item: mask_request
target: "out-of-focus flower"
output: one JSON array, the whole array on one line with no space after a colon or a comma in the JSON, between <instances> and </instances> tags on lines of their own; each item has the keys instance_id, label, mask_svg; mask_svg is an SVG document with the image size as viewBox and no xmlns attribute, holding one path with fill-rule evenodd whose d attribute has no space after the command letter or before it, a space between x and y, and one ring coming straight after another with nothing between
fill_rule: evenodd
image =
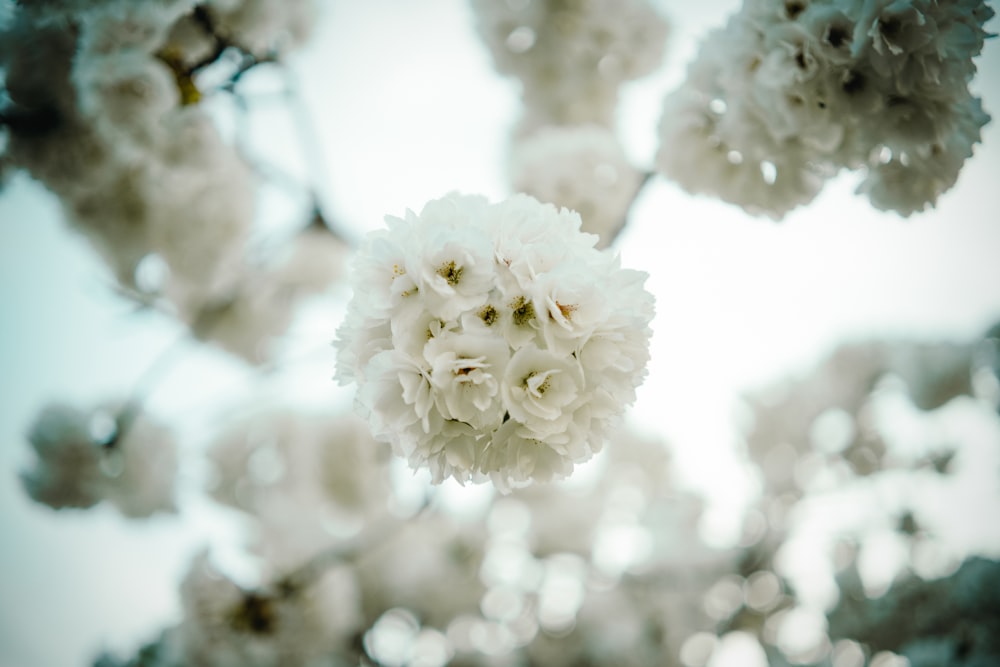
<instances>
[{"instance_id":1,"label":"out-of-focus flower","mask_svg":"<svg viewBox=\"0 0 1000 667\"><path fill-rule=\"evenodd\" d=\"M546 124L612 123L620 84L649 73L658 66L662 57L667 30L667 22L644 0L615 1L611 0L509 2L473 1L479 31L489 48L499 72L517 76L523 85L523 96L529 115L528 130Z\"/></svg>"},{"instance_id":2,"label":"out-of-focus flower","mask_svg":"<svg viewBox=\"0 0 1000 667\"><path fill-rule=\"evenodd\" d=\"M847 637L865 644L874 652L891 651L905 656L900 663L923 667L948 664L965 665L990 665L1000 659L1000 642L997 638L1000 627L1000 606L994 593L1000 583L1000 562L980 557L970 557L953 573L946 577L925 581L910 574L900 577L885 594L874 599L866 596L844 577L841 582L846 590L836 607L828 613L831 637Z\"/></svg>"},{"instance_id":3,"label":"out-of-focus flower","mask_svg":"<svg viewBox=\"0 0 1000 667\"><path fill-rule=\"evenodd\" d=\"M372 439L364 422L352 415L324 415L304 413L289 409L271 409L251 414L235 423L214 441L208 454L215 472L210 492L215 499L251 514L260 522L256 550L277 566L294 567L385 513L391 493L387 465L389 450Z\"/></svg>"},{"instance_id":4,"label":"out-of-focus flower","mask_svg":"<svg viewBox=\"0 0 1000 667\"><path fill-rule=\"evenodd\" d=\"M889 149L879 149L879 157L876 163L870 166L866 179L858 186L858 191L867 194L875 207L882 210L894 210L905 216L922 210L933 201L927 199L929 193L943 193L956 184L963 162L972 156L974 144L979 142L980 130L991 119L983 110L979 99L972 99L970 103L957 105L948 112L953 118L953 131L938 142L918 148L916 153L901 151L895 154Z\"/></svg>"},{"instance_id":5,"label":"out-of-focus flower","mask_svg":"<svg viewBox=\"0 0 1000 667\"><path fill-rule=\"evenodd\" d=\"M261 667L277 665L302 666L313 665L342 646L360 622L356 583L349 567L335 567L325 570L316 580L303 585L281 585L280 581L256 590L244 590L209 564L207 552L196 557L181 586L181 596L184 618L168 637L173 644L173 651L181 657L178 664L196 664L211 667Z\"/></svg>"},{"instance_id":6,"label":"out-of-focus flower","mask_svg":"<svg viewBox=\"0 0 1000 667\"><path fill-rule=\"evenodd\" d=\"M435 483L451 476L461 482L488 474L502 491L529 482L561 478L600 449L610 424L634 398L634 390L644 375L654 300L642 287L646 274L619 268L618 258L595 249L596 236L580 233L580 216L522 195L492 206L481 197L453 195L428 203L419 216L408 210L406 219L387 217L389 229L371 234L357 259L355 293L338 334L338 379L358 382L357 403L379 439L391 442L396 453L407 458L412 467L429 467Z\"/></svg>"},{"instance_id":7,"label":"out-of-focus flower","mask_svg":"<svg viewBox=\"0 0 1000 667\"><path fill-rule=\"evenodd\" d=\"M138 291L144 303L153 301L191 326L196 336L216 340L231 351L255 363L267 360L268 341L286 330L298 295L319 291L341 265L331 242L296 243L293 255L260 271L246 260L246 245L256 213L254 192L259 183L237 147L224 140L208 109L199 105L202 69L239 50L243 54L240 68L281 56L309 32L313 1L283 3L264 0L217 0L200 6L191 0L107 1L98 3L41 1L18 4L0 56L13 119L3 152L2 170L23 167L57 195L70 223L96 247L125 291ZM137 276L151 257L162 267L154 290ZM326 255L330 266L321 269L319 257Z\"/></svg>"},{"instance_id":8,"label":"out-of-focus flower","mask_svg":"<svg viewBox=\"0 0 1000 667\"><path fill-rule=\"evenodd\" d=\"M753 422L747 435L747 444L752 457L759 465L767 485L774 493L799 494L808 478L801 474L811 457L814 463L827 459L844 463L854 475L867 476L878 472L887 464L885 435L874 421L873 398L879 382L891 376L903 381L909 401L917 408L924 411L937 410L957 397L974 395L973 377L976 361L974 344L958 344L873 341L841 346L810 375L793 382L785 382L747 397L748 405L753 411Z\"/></svg>"},{"instance_id":9,"label":"out-of-focus flower","mask_svg":"<svg viewBox=\"0 0 1000 667\"><path fill-rule=\"evenodd\" d=\"M145 53L130 50L126 52L107 55L90 54L77 60L73 73L75 86L79 92L81 114L113 145L121 141L131 145L147 146L156 141L161 131L160 126L164 116L178 105L180 100L173 72L162 62Z\"/></svg>"},{"instance_id":10,"label":"out-of-focus flower","mask_svg":"<svg viewBox=\"0 0 1000 667\"><path fill-rule=\"evenodd\" d=\"M313 294L323 292L342 277L348 258L349 246L321 222L317 222L306 227L291 240L286 252L278 258L273 270L278 281L304 294Z\"/></svg>"},{"instance_id":11,"label":"out-of-focus flower","mask_svg":"<svg viewBox=\"0 0 1000 667\"><path fill-rule=\"evenodd\" d=\"M180 315L199 339L211 342L252 364L270 363L277 353L279 340L291 324L298 308L304 300L326 290L341 274L346 262L347 246L329 231L309 226L297 234L277 256L263 266L242 265L242 272L228 291L207 302L196 301L185 303Z\"/></svg>"},{"instance_id":12,"label":"out-of-focus flower","mask_svg":"<svg viewBox=\"0 0 1000 667\"><path fill-rule=\"evenodd\" d=\"M162 257L169 271L161 292L182 314L198 310L202 305L230 294L244 270L244 252L255 210L251 195L256 181L248 165L233 148L223 142L210 118L199 108L178 109L161 120L158 142L146 152L144 163L107 163L99 187L64 198L63 202L72 222L89 238L110 263L123 285L134 286L136 269L143 258L154 253Z\"/></svg>"},{"instance_id":13,"label":"out-of-focus flower","mask_svg":"<svg viewBox=\"0 0 1000 667\"><path fill-rule=\"evenodd\" d=\"M511 181L515 191L524 192L542 201L577 211L581 215L583 231L599 235L601 247L607 245L621 227L643 177L629 162L619 142L611 130L599 125L561 127L547 126L528 136L515 141L510 162Z\"/></svg>"},{"instance_id":14,"label":"out-of-focus flower","mask_svg":"<svg viewBox=\"0 0 1000 667\"><path fill-rule=\"evenodd\" d=\"M371 618L392 607L403 607L416 613L424 624L443 629L458 615L476 611L485 590L480 578L486 532L483 525L463 525L447 515L430 512L400 522L379 547L370 551L356 564L356 571L361 587L366 617Z\"/></svg>"},{"instance_id":15,"label":"out-of-focus flower","mask_svg":"<svg viewBox=\"0 0 1000 667\"><path fill-rule=\"evenodd\" d=\"M125 516L136 518L147 517L157 512L175 512L174 484L178 468L176 443L168 430L149 417L110 405L87 411L60 404L51 404L40 413L30 430L28 438L37 458L34 467L21 473L21 480L32 499L56 509L71 508L88 508L103 500L109 501Z\"/></svg>"},{"instance_id":16,"label":"out-of-focus flower","mask_svg":"<svg viewBox=\"0 0 1000 667\"><path fill-rule=\"evenodd\" d=\"M316 18L317 4L314 0L209 0L205 4L211 16L215 28L222 37L246 49L257 57L280 56L304 42L311 33Z\"/></svg>"},{"instance_id":17,"label":"out-of-focus flower","mask_svg":"<svg viewBox=\"0 0 1000 667\"><path fill-rule=\"evenodd\" d=\"M130 2L126 0L105 0L101 2L82 3L67 17L77 24L80 34L81 59L91 55L119 55L127 57L131 54L152 53L162 44L173 24L183 16L189 13L196 4L195 0L158 0L154 2Z\"/></svg>"},{"instance_id":18,"label":"out-of-focus flower","mask_svg":"<svg viewBox=\"0 0 1000 667\"><path fill-rule=\"evenodd\" d=\"M895 210L905 216L935 204L939 196L953 185L989 117L967 87L976 70L972 59L980 53L986 34L982 26L994 13L984 2L936 3L906 0L795 2L753 0L707 38L683 85L666 98L660 129L659 170L691 193L709 193L753 213L779 218L793 208L813 200L827 178L843 168L865 169L866 177L859 190L868 194L876 208Z\"/></svg>"}]
</instances>

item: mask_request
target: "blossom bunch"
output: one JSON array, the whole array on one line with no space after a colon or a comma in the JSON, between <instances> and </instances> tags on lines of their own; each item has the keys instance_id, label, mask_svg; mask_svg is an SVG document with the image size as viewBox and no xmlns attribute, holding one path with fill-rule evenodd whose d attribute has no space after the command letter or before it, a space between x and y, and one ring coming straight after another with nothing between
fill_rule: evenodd
<instances>
[{"instance_id":1,"label":"blossom bunch","mask_svg":"<svg viewBox=\"0 0 1000 667\"><path fill-rule=\"evenodd\" d=\"M0 34L0 62L11 107L4 112L9 131L0 160L0 170L23 168L58 196L68 223L84 235L106 261L120 287L144 302L152 302L190 327L197 338L212 341L253 364L270 360L273 339L286 331L300 297L322 290L343 249L333 236L310 229L292 249L296 257L281 265L256 266L249 254L249 243L259 211L255 194L263 183L241 148L227 138L216 118L221 106L201 103L210 93L227 88L236 95L236 80L259 62L279 60L307 35L314 1L279 2L275 0L162 0L138 2L103 0L99 2L35 2L19 4Z\"/></svg>"},{"instance_id":2,"label":"blossom bunch","mask_svg":"<svg viewBox=\"0 0 1000 667\"><path fill-rule=\"evenodd\" d=\"M339 278L347 252L347 246L324 224L314 223L298 231L292 238L283 240L275 255L263 261L245 261L237 274L238 280L216 298L207 301L192 300L181 313L197 339L211 342L228 352L252 364L270 363L280 352L282 338L291 325L301 304L310 297L320 294Z\"/></svg>"},{"instance_id":3,"label":"blossom bunch","mask_svg":"<svg viewBox=\"0 0 1000 667\"><path fill-rule=\"evenodd\" d=\"M220 33L258 57L271 57L283 54L305 42L311 33L316 19L318 4L313 0L208 0L205 5Z\"/></svg>"},{"instance_id":4,"label":"blossom bunch","mask_svg":"<svg viewBox=\"0 0 1000 667\"><path fill-rule=\"evenodd\" d=\"M88 411L57 403L46 406L37 417L27 436L36 458L33 466L21 472L21 480L28 494L36 501L56 509L72 508L87 509L104 500L111 502L123 515L133 518L147 517L159 512L175 512L174 485L178 468L177 446L171 431L144 415L138 415L114 405L104 405Z\"/></svg>"},{"instance_id":5,"label":"blossom bunch","mask_svg":"<svg viewBox=\"0 0 1000 667\"><path fill-rule=\"evenodd\" d=\"M570 2L543 0L528 2L495 2L488 0L476 0L472 3L478 29L491 53L498 72L516 76L522 82L524 101L529 113L528 127L536 127L547 124L612 123L619 87L625 82L650 73L658 66L662 57L667 30L666 21L644 0L581 0Z\"/></svg>"},{"instance_id":6,"label":"blossom bunch","mask_svg":"<svg viewBox=\"0 0 1000 667\"><path fill-rule=\"evenodd\" d=\"M386 217L388 229L370 233L355 262L355 293L338 334L337 379L359 384L356 402L378 439L386 441L415 468L428 467L436 483L450 476L461 482L489 476L500 490L530 482L561 478L600 449L611 423L635 397L635 389L645 374L654 298L643 289L645 273L621 268L617 257L594 248L598 237L580 232L580 215L522 195L491 205L484 197L453 194L428 203L418 215L408 210L404 218Z\"/></svg>"},{"instance_id":7,"label":"blossom bunch","mask_svg":"<svg viewBox=\"0 0 1000 667\"><path fill-rule=\"evenodd\" d=\"M158 292L185 314L230 292L238 279L255 209L252 194L257 183L252 170L235 148L223 139L207 110L199 105L193 72L182 67L191 40L176 42L171 39L172 25L189 20L192 2L148 3L104 2L85 7L68 6L58 23L39 8L27 7L20 12L9 37L16 46L6 63L7 83L16 112L24 116L25 127L12 127L6 158L14 165L25 169L57 195L71 225L84 234L107 261L122 287L142 290L135 275L142 259L153 254L163 261L168 274ZM29 129L39 122L49 123L43 128Z\"/></svg>"},{"instance_id":8,"label":"blossom bunch","mask_svg":"<svg viewBox=\"0 0 1000 667\"><path fill-rule=\"evenodd\" d=\"M630 164L623 148L612 130L596 124L573 126L547 126L530 135L514 142L509 168L510 178L515 191L526 193L540 200L577 211L581 217L583 231L600 236L599 246L606 246L624 225L628 210L642 182L642 175Z\"/></svg>"},{"instance_id":9,"label":"blossom bunch","mask_svg":"<svg viewBox=\"0 0 1000 667\"><path fill-rule=\"evenodd\" d=\"M859 191L866 193L875 207L907 215L935 204L938 196L953 186L989 118L967 87L975 72L974 57L980 53L987 34L982 26L995 12L980 0L939 3L926 0L746 0L740 12L707 37L682 86L666 97L660 128L659 170L692 193L709 193L753 213L777 217L814 199L828 178L843 168L866 170Z\"/></svg>"},{"instance_id":10,"label":"blossom bunch","mask_svg":"<svg viewBox=\"0 0 1000 667\"><path fill-rule=\"evenodd\" d=\"M361 525L375 520L386 512L386 500L392 493L387 465L389 453L386 445L374 442L364 422L352 413L342 415L314 414L286 407L261 409L261 405L251 405L246 417L238 418L213 441L207 454L213 473L208 490L213 499L247 513L256 520L254 551L276 567L295 567L320 551L331 547L342 536L359 530Z\"/></svg>"},{"instance_id":11,"label":"blossom bunch","mask_svg":"<svg viewBox=\"0 0 1000 667\"><path fill-rule=\"evenodd\" d=\"M156 664L171 667L194 664L212 667L285 665L305 667L318 664L346 640L361 622L357 585L351 570L345 566L327 569L316 579L302 584L287 580L274 581L255 589L245 589L228 578L211 563L206 550L195 557L180 586L180 594L183 616L180 624L166 631Z\"/></svg>"}]
</instances>

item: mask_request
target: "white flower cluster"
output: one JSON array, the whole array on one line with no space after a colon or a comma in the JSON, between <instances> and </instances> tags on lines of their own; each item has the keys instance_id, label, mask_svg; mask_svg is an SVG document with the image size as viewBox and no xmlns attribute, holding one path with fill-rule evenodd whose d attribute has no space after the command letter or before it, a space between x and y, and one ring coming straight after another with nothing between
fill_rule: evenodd
<instances>
[{"instance_id":1,"label":"white flower cluster","mask_svg":"<svg viewBox=\"0 0 1000 667\"><path fill-rule=\"evenodd\" d=\"M206 5L213 18L218 30L226 37L259 57L280 55L302 44L310 34L316 18L317 3L313 0L207 0Z\"/></svg>"},{"instance_id":2,"label":"white flower cluster","mask_svg":"<svg viewBox=\"0 0 1000 667\"><path fill-rule=\"evenodd\" d=\"M812 201L828 178L842 168L866 170L859 191L866 193L876 207L906 215L923 210L953 185L989 117L967 87L976 70L971 59L980 53L986 35L982 26L995 12L981 0L932 1L926 0L745 0L742 10L707 37L682 86L667 97L660 126L661 145L657 159L658 169L691 193L709 193L753 213L779 218L792 208Z\"/></svg>"},{"instance_id":3,"label":"white flower cluster","mask_svg":"<svg viewBox=\"0 0 1000 667\"><path fill-rule=\"evenodd\" d=\"M203 29L193 29L193 10L205 11L219 37L260 57L276 57L301 44L308 36L314 24L317 6L316 0L27 0L18 3L30 14L31 20L38 25L63 29L77 24L96 27L101 43L110 48L157 46L168 30L172 31L171 44L191 47L208 39ZM193 51L185 49L183 56L194 55Z\"/></svg>"},{"instance_id":4,"label":"white flower cluster","mask_svg":"<svg viewBox=\"0 0 1000 667\"><path fill-rule=\"evenodd\" d=\"M136 288L135 272L144 256L158 255L170 270L163 293L182 313L197 310L201 302L227 293L238 280L245 243L254 214L253 192L256 183L249 167L231 145L224 142L206 110L194 104L192 81L167 65L161 53L179 49L169 41L171 26L185 17L193 2L105 2L64 10L64 27L40 26L42 8L20 14L21 26L12 36L24 43L12 52L7 71L7 85L16 108L23 108L28 117L52 115L51 125L31 132L12 128L7 158L39 179L59 197L69 219L102 253L123 285Z\"/></svg>"},{"instance_id":5,"label":"white flower cluster","mask_svg":"<svg viewBox=\"0 0 1000 667\"><path fill-rule=\"evenodd\" d=\"M339 648L361 623L357 586L351 571L343 567L328 569L307 586L281 586L279 582L254 590L243 589L212 566L204 552L196 557L180 588L184 617L179 626L167 631L161 652L167 655L156 663L168 667L184 665L201 665L205 667L270 667L276 665L299 667L323 664L325 658Z\"/></svg>"},{"instance_id":6,"label":"white flower cluster","mask_svg":"<svg viewBox=\"0 0 1000 667\"><path fill-rule=\"evenodd\" d=\"M197 338L213 342L225 350L253 364L261 364L273 359L279 338L288 330L302 301L327 289L339 277L347 257L347 246L327 228L311 224L295 235L272 262L244 266L237 285L231 287L225 295L210 302L199 304L196 310L183 313Z\"/></svg>"},{"instance_id":7,"label":"white flower cluster","mask_svg":"<svg viewBox=\"0 0 1000 667\"><path fill-rule=\"evenodd\" d=\"M620 143L611 130L601 125L590 124L575 126L546 126L527 137L515 141L510 162L510 179L515 191L526 193L542 201L577 211L581 216L582 230L600 236L599 247L607 246L624 224L628 210L642 182L642 176L629 162Z\"/></svg>"},{"instance_id":8,"label":"white flower cluster","mask_svg":"<svg viewBox=\"0 0 1000 667\"><path fill-rule=\"evenodd\" d=\"M524 100L529 113L528 126L596 122L608 125L612 122L619 88L624 82L647 74L659 66L668 27L662 17L644 0L523 0L504 2L472 0L478 29L491 52L498 72L517 76L522 83Z\"/></svg>"},{"instance_id":9,"label":"white flower cluster","mask_svg":"<svg viewBox=\"0 0 1000 667\"><path fill-rule=\"evenodd\" d=\"M404 219L387 216L388 229L370 234L353 267L355 292L338 335L338 380L358 383L357 404L369 420L375 437L390 443L415 468L428 466L436 483L450 476L462 482L488 474L499 489L568 476L574 463L588 460L601 446L613 419L634 399L635 389L645 374L654 298L642 288L645 273L620 268L618 258L595 249L596 236L580 233L580 216L522 195L491 205L483 197L454 194L428 203L418 216L409 210Z\"/></svg>"},{"instance_id":10,"label":"white flower cluster","mask_svg":"<svg viewBox=\"0 0 1000 667\"><path fill-rule=\"evenodd\" d=\"M373 440L364 422L354 415L314 415L288 408L280 409L255 410L221 434L211 446L208 456L215 472L209 490L214 499L248 513L257 520L255 551L277 567L294 567L385 513L391 489L385 464L389 457L389 449Z\"/></svg>"},{"instance_id":11,"label":"white flower cluster","mask_svg":"<svg viewBox=\"0 0 1000 667\"><path fill-rule=\"evenodd\" d=\"M668 24L646 0L572 0L523 0L504 2L472 0L478 28L500 73L517 76L521 84L524 114L512 138L510 178L513 189L580 213L585 231L600 234L602 247L608 245L625 222L626 214L642 182L641 176L630 164L612 128L621 84L652 72L661 63Z\"/></svg>"},{"instance_id":12,"label":"white flower cluster","mask_svg":"<svg viewBox=\"0 0 1000 667\"><path fill-rule=\"evenodd\" d=\"M108 406L89 411L82 411L62 404L51 404L40 413L30 430L28 438L37 458L34 467L21 473L21 480L32 499L56 509L92 507L102 500L111 501L123 515L133 518L147 517L157 512L175 512L174 486L178 465L176 443L168 430L143 415L131 415L116 406Z\"/></svg>"},{"instance_id":13,"label":"white flower cluster","mask_svg":"<svg viewBox=\"0 0 1000 667\"><path fill-rule=\"evenodd\" d=\"M283 3L272 0L218 0L202 5L190 0L105 1L101 2L32 2L20 7L9 35L12 44L0 54L13 107L20 115L12 126L3 166L25 168L58 196L69 220L102 254L122 286L154 301L189 325L197 337L219 343L223 348L255 364L269 359L272 339L288 329L298 297L321 290L342 256L343 247L330 232L311 228L293 243L294 257L265 267L247 261L247 247L255 217L258 180L239 150L224 139L207 105L200 104L203 70L238 66L219 55L239 47L244 66L256 57L277 58L305 36L311 0Z\"/></svg>"},{"instance_id":14,"label":"white flower cluster","mask_svg":"<svg viewBox=\"0 0 1000 667\"><path fill-rule=\"evenodd\" d=\"M796 490L802 482L795 461L837 456L857 475L872 475L893 464L887 457L886 443L893 433L878 423L877 402L889 394L892 385L898 383L901 395L905 386L906 402L923 411L936 411L961 396L981 398L975 376L985 369L985 360L976 358L980 343L922 343L898 340L894 341L872 341L842 345L808 376L793 381L785 380L745 397L747 407L753 412L752 427L747 430L746 440L749 456L760 464L765 483L775 492L786 494Z\"/></svg>"}]
</instances>

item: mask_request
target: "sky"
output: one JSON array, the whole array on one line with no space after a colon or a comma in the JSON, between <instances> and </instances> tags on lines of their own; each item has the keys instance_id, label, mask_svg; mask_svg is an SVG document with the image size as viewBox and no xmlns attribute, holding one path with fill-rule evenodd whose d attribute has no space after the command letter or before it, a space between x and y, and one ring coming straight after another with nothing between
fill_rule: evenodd
<instances>
[{"instance_id":1,"label":"sky","mask_svg":"<svg viewBox=\"0 0 1000 667\"><path fill-rule=\"evenodd\" d=\"M878 337L965 341L1000 321L1000 128L992 122L954 189L943 196L935 209L906 219L875 210L853 192L859 177L847 173L830 182L816 201L777 222L749 217L735 206L687 194L659 176L643 191L617 247L624 266L647 271L657 304L650 370L630 419L669 440L684 483L707 496L718 517L716 534L724 536L753 490L731 429L737 395L791 373L802 374L841 342ZM196 492L197 468L185 472L181 516L129 523L105 506L83 513L56 513L28 501L16 476L29 460L24 434L38 410L51 399L82 403L128 392L149 365L182 334L176 325L160 317L135 314L111 293L109 273L88 245L64 224L57 201L39 185L19 175L0 194L0 440L0 667L85 665L102 646L128 651L177 616L176 585L191 555L210 542L224 555L238 529L232 517L202 501ZM381 227L384 214L398 215L454 190L504 198L506 141L520 111L516 85L496 75L463 0L328 2L311 41L292 61L304 108L294 115L283 109L264 110L252 128L254 148L316 185L338 224L358 234ZM662 70L625 88L617 127L629 155L638 166L652 165L661 99L679 81L703 34L739 5L733 1L707 0L697 3L660 3L673 26ZM151 397L155 410L179 420L194 452L214 428L218 405L237 401L266 385L258 375L222 356L182 343L181 356ZM342 311L311 311L290 336L292 367L267 390L316 406L345 406L350 396L332 383L333 355L329 347ZM991 39L981 57L975 86L988 112L1000 113L1000 42ZM305 128L310 148L300 151L295 125Z\"/></svg>"}]
</instances>

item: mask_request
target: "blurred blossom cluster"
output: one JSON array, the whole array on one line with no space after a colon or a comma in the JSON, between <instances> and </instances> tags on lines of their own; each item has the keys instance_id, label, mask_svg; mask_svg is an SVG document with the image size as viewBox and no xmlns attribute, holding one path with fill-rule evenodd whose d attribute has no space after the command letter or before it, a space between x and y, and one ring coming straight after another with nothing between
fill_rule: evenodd
<instances>
[{"instance_id":1,"label":"blurred blossom cluster","mask_svg":"<svg viewBox=\"0 0 1000 667\"><path fill-rule=\"evenodd\" d=\"M988 580L1000 573L998 562L967 557L970 544L985 552L993 548L989 531L966 536L953 519L957 512L987 525L997 502L995 482L1000 466L1000 421L997 414L1000 398L993 350L996 340L989 336L966 344L881 341L846 344L838 348L808 376L777 383L745 397L744 440L761 482L761 500L746 511L743 539L749 544L736 573L727 573L707 596L724 628L756 634L770 664L889 665L897 653L913 660L914 640L964 643L965 626L979 627L992 603L991 587L984 586L964 608L946 607L955 619L937 627L889 602L898 594L925 596L928 616L940 611L934 592L946 589L960 567ZM989 664L1000 655L993 641L984 637L969 640L967 655L958 649L936 662L912 664Z\"/></svg>"},{"instance_id":2,"label":"blurred blossom cluster","mask_svg":"<svg viewBox=\"0 0 1000 667\"><path fill-rule=\"evenodd\" d=\"M498 201L452 192L361 237L367 221L333 219L321 163L285 174L249 121L260 99L286 111L303 103L290 63L327 7L307 0L0 0L0 186L25 173L51 192L69 229L83 237L108 270L107 291L182 343L148 364L131 394L82 406L48 403L26 429L20 482L39 518L85 520L80 510L103 506L129 526L154 516L179 526L212 516L239 528L229 549L199 544L177 581L176 612L132 650L103 643L85 658L98 667L573 667L596 665L687 667L981 667L1000 663L1000 534L994 529L1000 498L1000 324L973 341L862 340L841 344L811 370L748 391L738 399L730 430L738 469L752 489L723 532L718 509L683 472L676 451L709 441L670 442L631 419L656 331L705 326L698 317L654 318L653 280L608 247L631 218L640 190L658 177L775 219L809 202L838 170L857 169L872 206L907 216L931 206L955 183L990 117L970 88L993 8L976 0L750 0L704 41L681 84L663 103L655 173L635 166L617 136L623 85L659 70L667 37L667 20L646 0L470 0L467 30L481 39L498 75L516 78L521 116L512 120L505 173L513 194ZM211 404L160 410L155 399L180 350L194 369L188 399ZM289 354L299 325L318 322L329 364ZM218 390L211 380L218 360L239 375L240 391ZM297 117L303 163L320 150L301 112ZM289 388L303 372L325 389ZM666 398L646 395L667 422ZM683 399L693 406L706 398L695 388Z\"/></svg>"},{"instance_id":3,"label":"blurred blossom cluster","mask_svg":"<svg viewBox=\"0 0 1000 667\"><path fill-rule=\"evenodd\" d=\"M709 194L740 206L750 213L780 218L791 209L812 202L826 181L842 169L861 169L864 177L859 187L875 207L908 215L934 205L941 194L953 186L989 118L968 86L976 70L972 59L980 53L987 34L982 27L995 11L985 3L976 1L892 0L747 0L725 26L707 36L683 84L665 99L656 167L689 192Z\"/></svg>"},{"instance_id":4,"label":"blurred blossom cluster","mask_svg":"<svg viewBox=\"0 0 1000 667\"><path fill-rule=\"evenodd\" d=\"M650 73L659 66L662 58L667 25L654 8L641 0L559 0L545 1L515 0L499 2L472 0L476 23L500 73L517 77L521 85L525 111L522 127L523 133L545 125L612 124L620 88L623 83Z\"/></svg>"},{"instance_id":5,"label":"blurred blossom cluster","mask_svg":"<svg viewBox=\"0 0 1000 667\"><path fill-rule=\"evenodd\" d=\"M472 3L478 29L490 51L498 73L518 78L524 113L512 137L509 161L509 179L514 190L580 213L584 231L600 235L600 246L608 245L626 222L627 212L643 181L639 170L631 165L614 130L621 85L655 71L662 61L667 30L666 20L650 5L641 0L503 1L477 0Z\"/></svg>"},{"instance_id":6,"label":"blurred blossom cluster","mask_svg":"<svg viewBox=\"0 0 1000 667\"><path fill-rule=\"evenodd\" d=\"M361 419L346 415L310 414L292 409L263 404L258 412L251 407L213 440L207 452L211 473L208 491L214 500L253 516L259 524L252 549L276 567L293 567L337 543L338 539L354 535L368 522L379 518L387 512L385 501L392 489L385 468L389 452L385 446L375 442Z\"/></svg>"},{"instance_id":7,"label":"blurred blossom cluster","mask_svg":"<svg viewBox=\"0 0 1000 667\"><path fill-rule=\"evenodd\" d=\"M298 250L301 240L291 240L293 257L269 264L253 260L249 245L253 234L259 178L239 147L226 140L209 102L213 93L229 92L239 104L241 77L260 64L280 64L282 57L305 38L313 11L311 2L154 0L110 1L93 3L22 2L4 30L0 57L9 104L2 110L8 137L1 159L4 172L23 168L58 196L68 222L101 252L120 287L142 303L156 306L190 327L199 338L215 341L230 352L258 364L271 358L270 341L287 329L297 299L325 288L346 251L337 239L308 240L309 250ZM317 273L316 263L329 267Z\"/></svg>"},{"instance_id":8,"label":"blurred blossom cluster","mask_svg":"<svg viewBox=\"0 0 1000 667\"><path fill-rule=\"evenodd\" d=\"M643 176L631 164L612 130L603 126L593 124L574 126L545 126L527 137L517 140L512 147L509 170L513 189L578 212L583 222L583 230L599 236L599 247L607 246L623 226L629 209L642 183Z\"/></svg>"},{"instance_id":9,"label":"blurred blossom cluster","mask_svg":"<svg viewBox=\"0 0 1000 667\"><path fill-rule=\"evenodd\" d=\"M177 446L171 431L151 418L111 404L88 410L81 410L65 404L50 404L39 414L27 437L36 456L34 465L20 474L26 492L35 500L56 509L69 508L89 508L104 500L111 502L127 517L144 518L158 512L175 512L174 484L178 466Z\"/></svg>"},{"instance_id":10,"label":"blurred blossom cluster","mask_svg":"<svg viewBox=\"0 0 1000 667\"><path fill-rule=\"evenodd\" d=\"M501 495L483 487L431 486L430 474L402 485L396 476L402 464L352 416L326 416L287 408L252 414L219 436L208 452L214 472L206 490L218 501L241 510L255 525L249 547L260 559L260 581L241 587L218 571L207 552L196 556L181 588L184 617L130 661L103 655L97 665L350 665L362 658L378 665L661 665L697 667L734 659L749 665L892 665L989 665L1000 656L995 639L997 563L952 546L951 512L992 512L969 502L982 501L995 509L998 497L968 498L962 491L996 477L1000 460L997 380L986 340L960 345L883 341L842 346L808 375L747 394L742 421L751 469L761 478L760 500L746 509L741 534L730 544L709 546L702 537L706 506L680 484L666 443L627 428L615 430L608 447L566 482L534 485Z\"/></svg>"}]
</instances>

